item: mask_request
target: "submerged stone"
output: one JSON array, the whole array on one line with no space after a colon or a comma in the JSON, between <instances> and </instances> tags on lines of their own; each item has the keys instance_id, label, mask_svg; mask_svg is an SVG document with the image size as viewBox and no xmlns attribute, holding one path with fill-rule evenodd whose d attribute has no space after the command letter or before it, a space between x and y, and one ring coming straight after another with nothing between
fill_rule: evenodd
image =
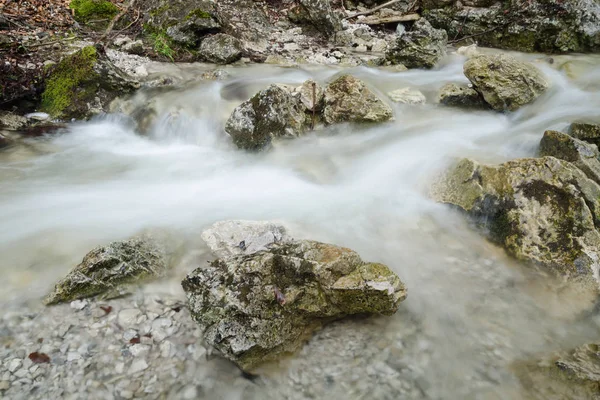
<instances>
[{"instance_id":1,"label":"submerged stone","mask_svg":"<svg viewBox=\"0 0 600 400\"><path fill-rule=\"evenodd\" d=\"M551 157L512 160L497 166L486 166L465 158L452 168L432 187L432 195L438 201L456 206L468 213L485 231L492 240L504 246L508 253L521 260L529 262L566 279L582 283L597 291L600 265L600 233L595 229L600 223L600 187L573 164Z\"/></svg>"},{"instance_id":2,"label":"submerged stone","mask_svg":"<svg viewBox=\"0 0 600 400\"><path fill-rule=\"evenodd\" d=\"M479 55L469 59L464 65L464 74L471 81L475 88L492 108L499 111L514 111L527 104L531 103L548 89L549 85L544 76L536 67L529 63L519 61L509 56L503 55Z\"/></svg>"},{"instance_id":3,"label":"submerged stone","mask_svg":"<svg viewBox=\"0 0 600 400\"><path fill-rule=\"evenodd\" d=\"M246 255L234 256L214 261L208 268L198 268L186 277L182 283L192 315L204 331L205 340L245 371L251 372L264 363L297 351L310 336L325 323L354 314L377 314L390 315L396 312L400 302L406 298L406 288L395 273L385 265L365 262L353 251L339 246L306 240L273 244L268 250Z\"/></svg>"},{"instance_id":4,"label":"submerged stone","mask_svg":"<svg viewBox=\"0 0 600 400\"><path fill-rule=\"evenodd\" d=\"M45 304L50 305L100 295L112 297L127 293L127 286L131 284L165 275L168 267L165 251L153 238L147 235L143 235L123 241L118 241L92 250L86 255L81 263L68 273L66 277L57 283L54 289L45 300Z\"/></svg>"}]
</instances>

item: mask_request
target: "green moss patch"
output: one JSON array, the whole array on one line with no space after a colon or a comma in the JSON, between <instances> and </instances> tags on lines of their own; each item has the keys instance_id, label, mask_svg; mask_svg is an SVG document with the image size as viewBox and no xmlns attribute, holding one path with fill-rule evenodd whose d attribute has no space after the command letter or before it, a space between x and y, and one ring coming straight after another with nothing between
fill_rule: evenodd
<instances>
[{"instance_id":1,"label":"green moss patch","mask_svg":"<svg viewBox=\"0 0 600 400\"><path fill-rule=\"evenodd\" d=\"M52 72L46 84L46 88L42 95L42 100L41 109L54 117L60 117L70 106L78 101L82 94L76 89L84 89L80 86L85 82L94 79L97 75L93 68L98 56L95 47L88 46L61 61Z\"/></svg>"},{"instance_id":2,"label":"green moss patch","mask_svg":"<svg viewBox=\"0 0 600 400\"><path fill-rule=\"evenodd\" d=\"M69 7L74 10L75 19L80 22L87 22L91 20L110 19L114 17L120 10L112 3L106 0L72 0Z\"/></svg>"},{"instance_id":3,"label":"green moss patch","mask_svg":"<svg viewBox=\"0 0 600 400\"><path fill-rule=\"evenodd\" d=\"M208 19L212 17L210 13L207 12L200 9L195 9L191 11L190 11L186 17L185 16L185 20L194 19L192 18Z\"/></svg>"}]
</instances>

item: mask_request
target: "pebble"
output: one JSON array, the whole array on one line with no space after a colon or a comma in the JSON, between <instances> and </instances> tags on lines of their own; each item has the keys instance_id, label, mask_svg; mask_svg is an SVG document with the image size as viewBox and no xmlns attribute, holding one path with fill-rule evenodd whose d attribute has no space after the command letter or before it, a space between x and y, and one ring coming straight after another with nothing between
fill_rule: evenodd
<instances>
[{"instance_id":1,"label":"pebble","mask_svg":"<svg viewBox=\"0 0 600 400\"><path fill-rule=\"evenodd\" d=\"M128 327L136 324L138 318L141 314L141 312L137 309L127 309L120 311L118 317L118 322L121 326L126 327Z\"/></svg>"},{"instance_id":2,"label":"pebble","mask_svg":"<svg viewBox=\"0 0 600 400\"><path fill-rule=\"evenodd\" d=\"M0 390L7 390L10 386L10 382L5 380L1 381L0 382Z\"/></svg>"},{"instance_id":3,"label":"pebble","mask_svg":"<svg viewBox=\"0 0 600 400\"><path fill-rule=\"evenodd\" d=\"M22 360L18 359L12 359L8 364L8 368L9 372L13 373L20 368L21 368L22 364Z\"/></svg>"},{"instance_id":4,"label":"pebble","mask_svg":"<svg viewBox=\"0 0 600 400\"><path fill-rule=\"evenodd\" d=\"M86 300L75 300L70 303L71 308L75 309L76 310L82 310L88 305L88 301ZM30 115L34 115L32 114L27 114Z\"/></svg>"},{"instance_id":5,"label":"pebble","mask_svg":"<svg viewBox=\"0 0 600 400\"><path fill-rule=\"evenodd\" d=\"M145 359L137 359L132 362L132 363L130 368L128 372L130 374L134 374L141 371L145 370L149 367Z\"/></svg>"},{"instance_id":6,"label":"pebble","mask_svg":"<svg viewBox=\"0 0 600 400\"><path fill-rule=\"evenodd\" d=\"M151 346L150 346L143 344L135 344L131 346L130 346L129 350L132 356L137 357L141 355L147 354L150 350Z\"/></svg>"}]
</instances>

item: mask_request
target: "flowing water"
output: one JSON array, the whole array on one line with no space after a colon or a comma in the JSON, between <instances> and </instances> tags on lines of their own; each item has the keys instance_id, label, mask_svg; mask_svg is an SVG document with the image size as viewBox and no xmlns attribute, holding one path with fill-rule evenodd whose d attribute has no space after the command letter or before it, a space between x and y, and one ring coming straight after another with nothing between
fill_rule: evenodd
<instances>
[{"instance_id":1,"label":"flowing water","mask_svg":"<svg viewBox=\"0 0 600 400\"><path fill-rule=\"evenodd\" d=\"M149 290L181 294L179 280L209 255L198 234L211 223L225 219L281 220L293 228L294 235L351 247L368 260L383 262L395 270L408 286L409 295L398 314L390 318L342 322L319 333L289 365L266 373L263 383L241 393L232 391L229 398L282 398L321 397L466 399L471 398L520 398L519 383L510 367L512 361L597 339L598 325L592 320L576 318L590 305L586 300L553 290L550 280L508 258L502 250L489 243L456 212L427 198L427 189L432 177L459 156L492 163L534 155L544 129L564 130L572 120L600 122L600 57L586 56L557 57L552 65L537 55L517 56L536 61L552 82L552 88L535 103L511 114L443 108L434 102L437 91L447 82L467 82L462 73L463 58L454 54L438 70L397 72L366 68L344 69L364 80L381 93L408 86L421 90L428 97L428 105L394 105L395 122L373 127L342 125L318 130L299 139L278 144L268 152L249 154L235 149L221 127L234 107L270 83L299 84L310 77L324 83L343 69L326 67L284 68L263 65L228 69L230 77L223 81L195 81L203 66L161 67L156 74L176 74L187 83L171 89L154 89L138 93L129 107L155 109L158 115L145 134L138 133L131 119L117 115L104 116L85 123L72 123L61 134L24 140L0 154L0 271L3 281L0 302L12 309L38 304L43 294L93 247L152 227L168 230L184 244L184 257L170 280ZM215 375L214 387L227 386L225 379Z\"/></svg>"}]
</instances>

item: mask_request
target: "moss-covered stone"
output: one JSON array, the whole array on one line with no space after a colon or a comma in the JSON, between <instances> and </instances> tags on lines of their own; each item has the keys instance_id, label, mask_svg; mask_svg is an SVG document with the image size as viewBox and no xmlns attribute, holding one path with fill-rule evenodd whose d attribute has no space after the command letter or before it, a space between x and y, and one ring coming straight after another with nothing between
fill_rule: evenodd
<instances>
[{"instance_id":1,"label":"moss-covered stone","mask_svg":"<svg viewBox=\"0 0 600 400\"><path fill-rule=\"evenodd\" d=\"M93 88L85 83L97 80L99 77L98 73L94 70L94 66L98 59L98 54L96 48L92 46L88 46L61 61L52 72L46 84L46 88L42 95L41 110L57 118L62 117L77 102L84 101L91 96Z\"/></svg>"},{"instance_id":2,"label":"moss-covered stone","mask_svg":"<svg viewBox=\"0 0 600 400\"><path fill-rule=\"evenodd\" d=\"M327 322L354 314L393 314L406 297L406 289L396 274L383 264L366 263L352 250L334 245L304 240L274 243L266 250L240 256L233 256L214 261L208 268L199 268L187 276L182 283L188 298L189 308L194 318L204 330L205 340L246 371L252 371L263 363L297 351L313 332Z\"/></svg>"},{"instance_id":3,"label":"moss-covered stone","mask_svg":"<svg viewBox=\"0 0 600 400\"><path fill-rule=\"evenodd\" d=\"M552 156L572 163L587 175L591 179L600 184L600 155L597 146L585 142L561 132L549 130L545 132L540 144L539 152L540 156Z\"/></svg>"},{"instance_id":4,"label":"moss-covered stone","mask_svg":"<svg viewBox=\"0 0 600 400\"><path fill-rule=\"evenodd\" d=\"M84 23L92 20L111 19L118 14L119 10L112 2L105 0L72 0L69 6L74 10L74 15L76 20Z\"/></svg>"},{"instance_id":5,"label":"moss-covered stone","mask_svg":"<svg viewBox=\"0 0 600 400\"><path fill-rule=\"evenodd\" d=\"M468 213L477 224L481 226L491 239L504 246L509 253L518 259L530 262L569 280L583 283L587 288L597 289L600 264L600 234L596 228L600 223L600 187L572 164L552 157L514 160L498 166L485 166L465 158L446 173L432 188L432 195L436 200L456 206Z\"/></svg>"},{"instance_id":6,"label":"moss-covered stone","mask_svg":"<svg viewBox=\"0 0 600 400\"><path fill-rule=\"evenodd\" d=\"M116 97L132 91L139 87L139 83L131 79L124 73L112 64L109 59L94 46L88 46L66 57L52 69L46 82L46 87L42 95L41 110L50 114L53 118L70 119L84 119L105 110L109 102Z\"/></svg>"},{"instance_id":7,"label":"moss-covered stone","mask_svg":"<svg viewBox=\"0 0 600 400\"><path fill-rule=\"evenodd\" d=\"M433 68L441 58L446 55L446 46L448 38L447 33L443 30L433 28L425 18L422 18L416 22L411 31L398 36L393 44L391 44L385 56L385 60L393 64L402 64L409 68Z\"/></svg>"}]
</instances>

